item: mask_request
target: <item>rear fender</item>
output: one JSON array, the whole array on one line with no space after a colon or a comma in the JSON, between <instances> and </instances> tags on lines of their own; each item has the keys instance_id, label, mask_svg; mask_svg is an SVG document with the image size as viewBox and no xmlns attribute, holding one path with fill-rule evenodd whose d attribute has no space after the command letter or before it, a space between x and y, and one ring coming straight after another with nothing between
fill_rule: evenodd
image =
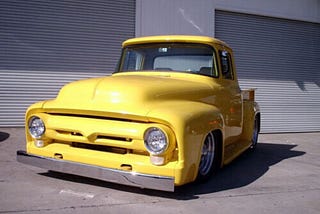
<instances>
[{"instance_id":1,"label":"rear fender","mask_svg":"<svg viewBox=\"0 0 320 214\"><path fill-rule=\"evenodd\" d=\"M254 102L254 106L255 118L259 119L258 120L258 131L260 134L261 124L261 118L260 107L258 103L256 102Z\"/></svg>"},{"instance_id":2,"label":"rear fender","mask_svg":"<svg viewBox=\"0 0 320 214\"><path fill-rule=\"evenodd\" d=\"M259 120L260 118L260 108L257 102L251 101L244 101L244 117L243 124L242 139L246 141L250 142L252 137L254 126L254 121L257 116ZM259 128L260 126L260 120L259 122Z\"/></svg>"}]
</instances>

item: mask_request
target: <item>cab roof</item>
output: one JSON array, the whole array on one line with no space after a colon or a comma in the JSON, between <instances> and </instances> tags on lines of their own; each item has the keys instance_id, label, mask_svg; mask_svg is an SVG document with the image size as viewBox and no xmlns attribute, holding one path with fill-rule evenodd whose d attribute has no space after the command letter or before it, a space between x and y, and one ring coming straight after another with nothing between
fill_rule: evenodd
<instances>
[{"instance_id":1,"label":"cab roof","mask_svg":"<svg viewBox=\"0 0 320 214\"><path fill-rule=\"evenodd\" d=\"M218 45L229 47L226 43L218 39L210 37L204 36L183 35L163 35L159 36L154 36L140 37L129 39L125 41L122 43L122 47L123 47L140 44L161 43L175 42L180 43L193 43L206 44L211 46Z\"/></svg>"}]
</instances>

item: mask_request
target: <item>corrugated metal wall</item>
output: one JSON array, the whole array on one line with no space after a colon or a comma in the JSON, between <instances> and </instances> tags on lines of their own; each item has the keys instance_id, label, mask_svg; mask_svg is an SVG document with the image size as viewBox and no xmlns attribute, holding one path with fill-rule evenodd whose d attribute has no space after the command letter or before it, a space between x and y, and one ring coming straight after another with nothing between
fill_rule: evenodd
<instances>
[{"instance_id":1,"label":"corrugated metal wall","mask_svg":"<svg viewBox=\"0 0 320 214\"><path fill-rule=\"evenodd\" d=\"M234 49L238 75L239 80L242 88L252 87L257 89L257 99L261 107L262 113L262 132L299 132L320 131L320 24L274 18L222 11L217 10L215 13L215 36L225 41Z\"/></svg>"},{"instance_id":2,"label":"corrugated metal wall","mask_svg":"<svg viewBox=\"0 0 320 214\"><path fill-rule=\"evenodd\" d=\"M121 44L124 40L135 36L135 0L126 0L108 1L100 0L86 1L82 0L68 1L59 0L55 1L25 0L2 0L0 4L0 120L0 126L24 126L24 114L27 107L36 101L55 97L60 87L68 82L83 78L106 75L114 71L120 54Z\"/></svg>"},{"instance_id":3,"label":"corrugated metal wall","mask_svg":"<svg viewBox=\"0 0 320 214\"><path fill-rule=\"evenodd\" d=\"M32 103L46 99L54 99L60 88L67 83L80 79L83 79L95 76L102 76L102 73L89 73L81 72L76 74L68 72L59 72L58 74L54 72L41 72L2 70L0 72L1 77L0 82L0 126L5 126L9 127L18 126L23 126L25 112L29 105Z\"/></svg>"}]
</instances>

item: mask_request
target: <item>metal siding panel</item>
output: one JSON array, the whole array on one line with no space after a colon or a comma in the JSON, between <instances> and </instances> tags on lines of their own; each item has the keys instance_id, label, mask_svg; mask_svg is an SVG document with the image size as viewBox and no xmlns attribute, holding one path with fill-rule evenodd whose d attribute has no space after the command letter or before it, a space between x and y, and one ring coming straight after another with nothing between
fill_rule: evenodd
<instances>
[{"instance_id":1,"label":"metal siding panel","mask_svg":"<svg viewBox=\"0 0 320 214\"><path fill-rule=\"evenodd\" d=\"M51 1L31 0L27 1L21 0L2 0L0 10L0 114L0 126L24 126L24 115L28 106L37 101L54 98L63 85L74 80L111 74L114 70L121 51L121 43L125 40L135 36L135 0L128 0L109 1L99 0L87 1L83 0L71 1Z\"/></svg>"},{"instance_id":2,"label":"metal siding panel","mask_svg":"<svg viewBox=\"0 0 320 214\"><path fill-rule=\"evenodd\" d=\"M237 68L239 81L242 88L257 88L257 100L261 106L262 114L262 132L297 132L320 131L320 76L318 71L320 66L320 24L281 19L222 11L216 11L216 37L225 41L233 47Z\"/></svg>"},{"instance_id":3,"label":"metal siding panel","mask_svg":"<svg viewBox=\"0 0 320 214\"><path fill-rule=\"evenodd\" d=\"M135 1L116 1L112 2L100 1L38 1L34 0L26 1L21 0L15 1L5 0L1 2L0 13L0 45L3 51L0 52L0 69L7 69L48 71L89 72L113 72L120 52L121 44L127 38L134 37L135 19Z\"/></svg>"},{"instance_id":4,"label":"metal siding panel","mask_svg":"<svg viewBox=\"0 0 320 214\"><path fill-rule=\"evenodd\" d=\"M93 77L102 76L105 74L99 73L89 73L81 72L75 75L68 72L62 72L56 73L50 72L24 71L0 70L1 79L0 80L0 127L7 127L24 126L24 116L25 112L30 105L35 102L55 98L62 86L73 81Z\"/></svg>"}]
</instances>

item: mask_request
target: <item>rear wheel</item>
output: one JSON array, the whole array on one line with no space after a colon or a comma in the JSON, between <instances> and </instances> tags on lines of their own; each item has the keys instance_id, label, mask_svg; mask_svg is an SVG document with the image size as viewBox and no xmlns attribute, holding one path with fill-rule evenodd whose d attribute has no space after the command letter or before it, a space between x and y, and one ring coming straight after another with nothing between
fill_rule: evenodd
<instances>
[{"instance_id":1,"label":"rear wheel","mask_svg":"<svg viewBox=\"0 0 320 214\"><path fill-rule=\"evenodd\" d=\"M201 157L198 172L197 181L203 182L209 179L212 174L219 168L219 152L217 138L215 134L216 133L209 133L206 137L202 147L201 153Z\"/></svg>"},{"instance_id":2,"label":"rear wheel","mask_svg":"<svg viewBox=\"0 0 320 214\"><path fill-rule=\"evenodd\" d=\"M254 122L254 128L251 141L251 147L249 148L254 149L255 149L257 145L258 141L259 129L259 123L258 119L259 120L257 116L256 115Z\"/></svg>"}]
</instances>

